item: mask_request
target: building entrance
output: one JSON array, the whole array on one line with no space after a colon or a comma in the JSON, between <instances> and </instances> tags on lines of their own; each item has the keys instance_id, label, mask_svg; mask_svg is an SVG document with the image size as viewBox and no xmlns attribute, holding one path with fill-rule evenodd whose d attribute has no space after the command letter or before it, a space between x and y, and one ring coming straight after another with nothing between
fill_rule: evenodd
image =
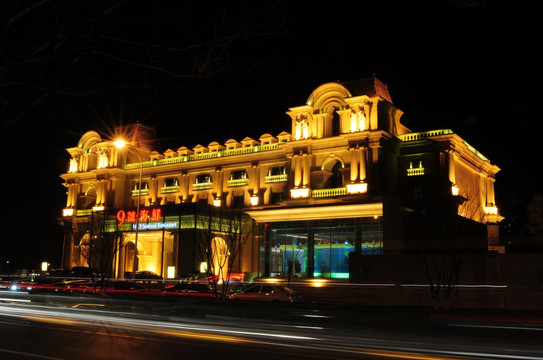
<instances>
[{"instance_id":1,"label":"building entrance","mask_svg":"<svg viewBox=\"0 0 543 360\"><path fill-rule=\"evenodd\" d=\"M134 259L136 262L136 267L137 271L150 271L163 277L167 277L168 271L168 267L172 266L173 248L173 242L174 234L168 231L147 231L138 233L137 250L135 247L135 232L123 233L123 244L118 262L119 273L116 275L119 277L126 277L125 274L131 273L134 268Z\"/></svg>"}]
</instances>

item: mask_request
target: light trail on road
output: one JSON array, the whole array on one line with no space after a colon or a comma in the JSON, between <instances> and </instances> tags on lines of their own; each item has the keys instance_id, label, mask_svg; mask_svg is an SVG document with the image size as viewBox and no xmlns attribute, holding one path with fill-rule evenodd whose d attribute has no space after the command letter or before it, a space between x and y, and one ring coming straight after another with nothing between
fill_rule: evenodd
<instances>
[{"instance_id":1,"label":"light trail on road","mask_svg":"<svg viewBox=\"0 0 543 360\"><path fill-rule=\"evenodd\" d=\"M501 349L479 348L456 348L452 345L442 346L438 343L426 343L419 341L381 339L351 335L346 332L339 335L334 334L335 330L321 326L298 326L290 324L273 324L251 323L237 324L233 322L204 322L197 324L183 319L114 311L79 309L76 304L69 308L64 308L19 304L0 304L0 313L2 317L10 317L66 327L82 326L86 325L105 329L112 328L130 332L126 335L114 335L129 338L137 337L134 332L154 333L158 336L227 343L240 345L247 344L277 348L289 348L311 352L317 351L330 353L330 356L367 356L371 358L406 359L421 360L494 359L542 360L543 357L520 353L510 354L497 352ZM110 332L98 330L91 332L96 335L112 336ZM0 352L8 353L13 350L0 348ZM50 356L50 359L63 359Z\"/></svg>"}]
</instances>

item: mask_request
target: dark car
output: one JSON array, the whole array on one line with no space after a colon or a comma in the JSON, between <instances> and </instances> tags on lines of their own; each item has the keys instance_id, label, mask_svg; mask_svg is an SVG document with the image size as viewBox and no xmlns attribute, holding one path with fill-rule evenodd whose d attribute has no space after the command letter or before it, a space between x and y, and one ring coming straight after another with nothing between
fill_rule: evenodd
<instances>
[{"instance_id":1,"label":"dark car","mask_svg":"<svg viewBox=\"0 0 543 360\"><path fill-rule=\"evenodd\" d=\"M126 280L127 279L132 279L132 278L139 281L150 282L160 280L163 278L161 276L151 271L137 271L133 277L133 272L125 272L124 276Z\"/></svg>"},{"instance_id":2,"label":"dark car","mask_svg":"<svg viewBox=\"0 0 543 360\"><path fill-rule=\"evenodd\" d=\"M107 294L145 294L149 293L149 289L144 286L140 284L128 281L109 281L104 283L101 287L100 291Z\"/></svg>"},{"instance_id":3,"label":"dark car","mask_svg":"<svg viewBox=\"0 0 543 360\"><path fill-rule=\"evenodd\" d=\"M276 302L284 302L299 303L304 301L303 295L286 286L277 284L253 284L238 292L228 295L228 299L232 300L241 301Z\"/></svg>"},{"instance_id":4,"label":"dark car","mask_svg":"<svg viewBox=\"0 0 543 360\"><path fill-rule=\"evenodd\" d=\"M212 286L208 284L200 283L185 283L177 283L177 284L165 287L163 293L165 296L196 297L201 297L210 298L215 297L215 293Z\"/></svg>"},{"instance_id":5,"label":"dark car","mask_svg":"<svg viewBox=\"0 0 543 360\"><path fill-rule=\"evenodd\" d=\"M96 277L96 274L88 267L76 266L71 269L71 276L77 278L92 278Z\"/></svg>"}]
</instances>

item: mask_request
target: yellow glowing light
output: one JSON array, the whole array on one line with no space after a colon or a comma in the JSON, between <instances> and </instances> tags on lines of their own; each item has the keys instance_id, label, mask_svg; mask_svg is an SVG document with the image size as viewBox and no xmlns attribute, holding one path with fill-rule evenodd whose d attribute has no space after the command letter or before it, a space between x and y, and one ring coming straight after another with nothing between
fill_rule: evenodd
<instances>
[{"instance_id":1,"label":"yellow glowing light","mask_svg":"<svg viewBox=\"0 0 543 360\"><path fill-rule=\"evenodd\" d=\"M307 198L309 195L309 188L300 188L296 189L292 189L290 190L291 194L291 198Z\"/></svg>"},{"instance_id":2,"label":"yellow glowing light","mask_svg":"<svg viewBox=\"0 0 543 360\"><path fill-rule=\"evenodd\" d=\"M250 197L250 203L253 207L254 206L258 205L259 201L259 197L255 195Z\"/></svg>"},{"instance_id":3,"label":"yellow glowing light","mask_svg":"<svg viewBox=\"0 0 543 360\"><path fill-rule=\"evenodd\" d=\"M348 184L346 185L347 189L348 194L365 193L367 192L368 183L354 183L352 184Z\"/></svg>"},{"instance_id":4,"label":"yellow glowing light","mask_svg":"<svg viewBox=\"0 0 543 360\"><path fill-rule=\"evenodd\" d=\"M66 208L64 209L63 210L63 216L72 216L74 212L74 209L72 208Z\"/></svg>"},{"instance_id":5,"label":"yellow glowing light","mask_svg":"<svg viewBox=\"0 0 543 360\"><path fill-rule=\"evenodd\" d=\"M326 279L311 279L310 282L311 286L316 287L322 287L326 285L327 281Z\"/></svg>"},{"instance_id":6,"label":"yellow glowing light","mask_svg":"<svg viewBox=\"0 0 543 360\"><path fill-rule=\"evenodd\" d=\"M176 269L175 266L168 266L167 269L167 278L174 278L175 276Z\"/></svg>"},{"instance_id":7,"label":"yellow glowing light","mask_svg":"<svg viewBox=\"0 0 543 360\"><path fill-rule=\"evenodd\" d=\"M94 206L93 209L93 211L101 211L105 210L105 207L102 205L97 205L99 206Z\"/></svg>"},{"instance_id":8,"label":"yellow glowing light","mask_svg":"<svg viewBox=\"0 0 543 360\"><path fill-rule=\"evenodd\" d=\"M41 270L43 271L47 271L49 266L49 263L47 262L42 262L41 265Z\"/></svg>"},{"instance_id":9,"label":"yellow glowing light","mask_svg":"<svg viewBox=\"0 0 543 360\"><path fill-rule=\"evenodd\" d=\"M452 195L454 196L458 196L459 194L459 188L455 185L453 185L451 191L452 191Z\"/></svg>"},{"instance_id":10,"label":"yellow glowing light","mask_svg":"<svg viewBox=\"0 0 543 360\"><path fill-rule=\"evenodd\" d=\"M220 207L221 205L221 199L214 199L213 201L213 205L217 207Z\"/></svg>"},{"instance_id":11,"label":"yellow glowing light","mask_svg":"<svg viewBox=\"0 0 543 360\"><path fill-rule=\"evenodd\" d=\"M495 206L489 206L484 208L486 214L495 215L499 214L498 213L498 208Z\"/></svg>"},{"instance_id":12,"label":"yellow glowing light","mask_svg":"<svg viewBox=\"0 0 543 360\"><path fill-rule=\"evenodd\" d=\"M126 142L124 140L120 139L119 139L115 141L114 144L117 148L121 149L122 148L126 145Z\"/></svg>"},{"instance_id":13,"label":"yellow glowing light","mask_svg":"<svg viewBox=\"0 0 543 360\"><path fill-rule=\"evenodd\" d=\"M273 284L281 283L285 280L284 279L278 278L271 278L267 277L269 278L259 278L259 282L263 282Z\"/></svg>"},{"instance_id":14,"label":"yellow glowing light","mask_svg":"<svg viewBox=\"0 0 543 360\"><path fill-rule=\"evenodd\" d=\"M207 262L201 262L200 265L200 272L204 273L207 272L208 266Z\"/></svg>"}]
</instances>

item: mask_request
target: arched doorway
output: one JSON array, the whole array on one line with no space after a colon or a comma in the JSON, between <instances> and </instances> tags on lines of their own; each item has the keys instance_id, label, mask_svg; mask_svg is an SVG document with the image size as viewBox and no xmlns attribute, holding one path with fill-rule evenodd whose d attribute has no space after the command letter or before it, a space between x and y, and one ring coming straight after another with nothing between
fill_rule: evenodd
<instances>
[{"instance_id":1,"label":"arched doorway","mask_svg":"<svg viewBox=\"0 0 543 360\"><path fill-rule=\"evenodd\" d=\"M228 245L224 239L220 237L214 237L211 243L213 260L213 266L212 270L214 274L218 276L218 283L222 282L222 280L226 278L228 271L228 260L229 256Z\"/></svg>"}]
</instances>

